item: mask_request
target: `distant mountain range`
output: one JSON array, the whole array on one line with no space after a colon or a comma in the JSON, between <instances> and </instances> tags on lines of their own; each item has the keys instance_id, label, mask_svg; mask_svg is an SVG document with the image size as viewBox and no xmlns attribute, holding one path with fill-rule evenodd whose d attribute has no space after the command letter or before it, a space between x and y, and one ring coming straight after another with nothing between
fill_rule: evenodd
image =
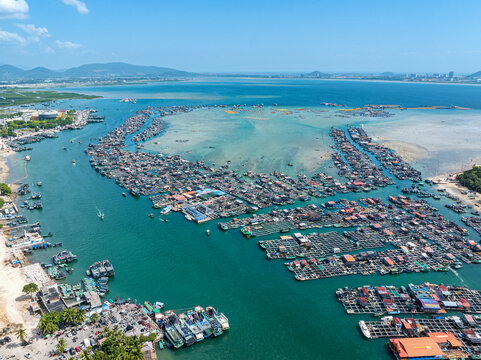
<instances>
[{"instance_id":1,"label":"distant mountain range","mask_svg":"<svg viewBox=\"0 0 481 360\"><path fill-rule=\"evenodd\" d=\"M24 70L11 65L0 65L0 81L7 81L9 82L20 81L58 80L95 79L130 78L147 78L170 77L186 77L194 75L191 73L170 68L151 66L142 66L123 63L107 63L103 64L88 64L60 71L53 70L42 67L38 67L30 70Z\"/></svg>"}]
</instances>

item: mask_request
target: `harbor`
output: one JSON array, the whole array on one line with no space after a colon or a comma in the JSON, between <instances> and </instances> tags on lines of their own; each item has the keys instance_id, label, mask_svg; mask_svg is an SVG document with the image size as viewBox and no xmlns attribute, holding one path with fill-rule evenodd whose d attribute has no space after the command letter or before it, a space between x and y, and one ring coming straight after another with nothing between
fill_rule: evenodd
<instances>
[{"instance_id":1,"label":"harbor","mask_svg":"<svg viewBox=\"0 0 481 360\"><path fill-rule=\"evenodd\" d=\"M390 283L399 286L411 282L417 284L428 279L434 283L459 284L460 280L452 269L476 290L476 264L461 261L463 268L458 270L450 268L446 271L412 272L394 276L377 272L368 278L357 275L326 278L316 281L296 282L283 264L287 261L309 259L301 257L266 261L267 252L255 245L259 241L267 241L300 232L308 238L314 231L322 241L325 233L336 232L331 238L347 248L340 255L379 250L383 248L351 250L359 242L367 240L365 245L390 238L380 230L371 228L369 224L378 222L391 231L395 227L391 219L363 219L360 215L389 214L387 209L380 211L373 205L364 204L360 199L379 199L385 208L391 205L392 218L399 215L408 224L416 215L389 200L389 196L408 196L400 191L410 183L401 183L398 189L395 184L373 190L369 193L351 191L317 198L315 189L300 189L301 196L310 195L309 201L294 200L294 204L267 206L255 211L255 216L276 228L267 236L257 234L248 239L241 233L242 225L230 231L217 230L217 223L253 221L252 213L242 211L230 218L198 223L185 220L185 215L171 203L160 203L160 210L151 209L152 203L147 196L131 197L128 189L117 186L115 181L94 171L83 151L91 143L122 124L127 117L116 111L118 99L109 111L97 105L99 112L106 115L106 128L93 129L88 126L79 131L59 133L59 137L35 143L28 166L31 186L41 180L44 210L28 212L32 222L40 221L45 232L52 231L54 236L50 243L63 242L63 248L34 251L33 258L45 263L61 250L68 249L79 257L73 265L75 270L64 279L75 288L85 277L85 270L97 261L108 258L115 267L115 277L108 282L109 292L103 301L115 296L166 301L169 307L188 308L195 304L214 304L230 318L231 329L223 335L177 351L161 351L162 358L187 358L192 356L207 359L220 354L231 354L238 359L248 344L257 344L260 356L302 356L309 358L314 352L347 356L365 357L374 354L386 359L378 343L365 342L354 335L352 340L356 350L342 350L343 337L338 336L348 328L355 330L359 319L347 317L332 292L341 286L357 287L365 283L377 284ZM443 204L450 200L443 197L436 204L429 197L424 201L437 208L441 215L469 231L469 235L459 235L464 239L477 240L475 233ZM321 229L309 221L303 221L303 215L314 203L317 208L316 215L332 213L332 220L326 217ZM323 337L329 344L320 346L309 337L302 340L294 329L306 326L314 337ZM274 341L275 345L259 349L258 344L271 344L266 335L266 328L282 335L282 341ZM61 197L57 182L77 185L69 190L69 198ZM295 165L290 173L278 172L283 182L297 181ZM295 226L283 233L284 210L288 210L294 219L284 218ZM334 167L324 175L344 181ZM12 169L12 180L21 178L23 168ZM296 242L292 252L303 257L303 248ZM164 131L169 131L175 116L167 117ZM259 170L252 173L261 173L277 181L275 173ZM131 152L137 147L127 139L125 151ZM140 99L131 114L146 108ZM422 209L429 216L428 220L443 224L436 216ZM254 204L233 195L234 199L243 201L252 212ZM341 211L353 207L353 219ZM383 176L397 182L397 178L383 170ZM186 296L185 287L195 291L196 295ZM316 324L330 322L329 329L313 324L314 319ZM246 181L262 181L256 174L252 179L245 176ZM160 211L170 205L172 209L163 216ZM427 228L426 234L434 237L438 233ZM104 221L99 220L97 208L105 215ZM173 139L186 140L188 136L180 134ZM454 234L461 234L455 227L448 227ZM355 241L344 235L344 231L351 233ZM220 149L219 141L208 144ZM41 164L39 158L45 158L49 165ZM333 127L348 130L338 123ZM364 126L369 135L376 133ZM326 252L326 247L320 246L318 251ZM125 109L135 104L121 104ZM277 213L267 216L277 206ZM261 318L261 325L251 326ZM57 151L50 155L52 144ZM165 157L169 156L170 149L165 149ZM299 207L307 210L298 212L294 210ZM254 225L246 223L255 233ZM194 158L179 156L194 162ZM75 168L71 162L74 157L76 161ZM228 170L236 170L231 163ZM182 188L182 195L190 190ZM239 174L250 171L239 169ZM183 145L188 148L191 139ZM311 350L305 350L312 341ZM321 302L310 299L327 299ZM162 137L152 140L162 142ZM210 237L205 235L210 228ZM214 191L219 188L208 186ZM233 117L239 114L225 114ZM62 151L64 145L69 151ZM377 165L374 156L371 161ZM432 191L429 185L425 191ZM283 221L273 221L277 217Z\"/></svg>"}]
</instances>

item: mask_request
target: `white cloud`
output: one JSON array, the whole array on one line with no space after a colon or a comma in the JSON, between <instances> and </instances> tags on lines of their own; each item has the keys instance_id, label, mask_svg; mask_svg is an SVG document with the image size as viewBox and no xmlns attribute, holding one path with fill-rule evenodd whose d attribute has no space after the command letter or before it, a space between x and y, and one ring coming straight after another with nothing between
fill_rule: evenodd
<instances>
[{"instance_id":1,"label":"white cloud","mask_svg":"<svg viewBox=\"0 0 481 360\"><path fill-rule=\"evenodd\" d=\"M76 49L80 47L82 45L68 41L63 42L63 41L56 40L55 43L60 49Z\"/></svg>"},{"instance_id":2,"label":"white cloud","mask_svg":"<svg viewBox=\"0 0 481 360\"><path fill-rule=\"evenodd\" d=\"M49 37L51 36L47 28L43 27L37 27L33 24L26 24L18 23L20 24L16 24L19 28L26 32L26 33L31 35L37 39L41 37Z\"/></svg>"},{"instance_id":3,"label":"white cloud","mask_svg":"<svg viewBox=\"0 0 481 360\"><path fill-rule=\"evenodd\" d=\"M87 14L89 11L85 3L79 0L62 0L62 1L64 4L76 7L77 11L81 14Z\"/></svg>"},{"instance_id":4,"label":"white cloud","mask_svg":"<svg viewBox=\"0 0 481 360\"><path fill-rule=\"evenodd\" d=\"M22 45L26 42L24 38L18 34L5 31L0 29L0 45L3 44L18 45Z\"/></svg>"},{"instance_id":5,"label":"white cloud","mask_svg":"<svg viewBox=\"0 0 481 360\"><path fill-rule=\"evenodd\" d=\"M29 7L25 0L0 0L0 19L14 18L17 19L23 19L28 17Z\"/></svg>"}]
</instances>

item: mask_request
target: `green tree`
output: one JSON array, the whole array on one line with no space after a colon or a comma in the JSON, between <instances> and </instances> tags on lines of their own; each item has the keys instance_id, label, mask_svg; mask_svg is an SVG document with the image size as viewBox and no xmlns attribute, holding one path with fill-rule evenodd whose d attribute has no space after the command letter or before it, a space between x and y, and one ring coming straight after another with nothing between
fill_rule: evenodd
<instances>
[{"instance_id":1,"label":"green tree","mask_svg":"<svg viewBox=\"0 0 481 360\"><path fill-rule=\"evenodd\" d=\"M142 343L139 337L135 336L126 336L120 329L111 329L107 328L104 331L105 340L94 355L93 360L107 360L114 359L137 360L143 360L142 350Z\"/></svg>"},{"instance_id":2,"label":"green tree","mask_svg":"<svg viewBox=\"0 0 481 360\"><path fill-rule=\"evenodd\" d=\"M3 195L10 195L12 192L11 188L6 184L4 183L0 183L0 193Z\"/></svg>"},{"instance_id":3,"label":"green tree","mask_svg":"<svg viewBox=\"0 0 481 360\"><path fill-rule=\"evenodd\" d=\"M17 338L23 343L24 342L26 337L26 333L25 329L23 329L22 327L18 329L16 333Z\"/></svg>"},{"instance_id":4,"label":"green tree","mask_svg":"<svg viewBox=\"0 0 481 360\"><path fill-rule=\"evenodd\" d=\"M99 314L97 313L94 313L92 316L91 314L90 321L92 324L98 323L97 322L99 319Z\"/></svg>"},{"instance_id":5,"label":"green tree","mask_svg":"<svg viewBox=\"0 0 481 360\"><path fill-rule=\"evenodd\" d=\"M64 352L66 348L66 343L64 339L65 338L60 337L58 340L57 347L57 349L60 354Z\"/></svg>"},{"instance_id":6,"label":"green tree","mask_svg":"<svg viewBox=\"0 0 481 360\"><path fill-rule=\"evenodd\" d=\"M62 320L65 324L70 325L74 324L76 321L76 309L74 308L66 308L61 311L61 316Z\"/></svg>"},{"instance_id":7,"label":"green tree","mask_svg":"<svg viewBox=\"0 0 481 360\"><path fill-rule=\"evenodd\" d=\"M81 359L84 360L93 360L93 359L90 355L88 351L89 350L84 350L81 355Z\"/></svg>"},{"instance_id":8,"label":"green tree","mask_svg":"<svg viewBox=\"0 0 481 360\"><path fill-rule=\"evenodd\" d=\"M75 308L74 317L76 322L82 323L84 322L86 318L85 311L79 308Z\"/></svg>"},{"instance_id":9,"label":"green tree","mask_svg":"<svg viewBox=\"0 0 481 360\"><path fill-rule=\"evenodd\" d=\"M58 331L59 327L57 326L60 324L61 320L60 314L57 312L52 312L43 315L40 320L39 325L40 330L45 334L50 334L56 331Z\"/></svg>"},{"instance_id":10,"label":"green tree","mask_svg":"<svg viewBox=\"0 0 481 360\"><path fill-rule=\"evenodd\" d=\"M32 298L32 294L37 292L38 290L38 286L34 283L29 283L24 286L22 290L26 295L30 295Z\"/></svg>"}]
</instances>

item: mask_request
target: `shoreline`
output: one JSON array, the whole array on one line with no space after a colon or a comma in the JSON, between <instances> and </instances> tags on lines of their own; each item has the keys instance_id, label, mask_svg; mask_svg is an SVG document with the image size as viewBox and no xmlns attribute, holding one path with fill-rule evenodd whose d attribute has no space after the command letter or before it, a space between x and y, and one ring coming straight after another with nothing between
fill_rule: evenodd
<instances>
[{"instance_id":1,"label":"shoreline","mask_svg":"<svg viewBox=\"0 0 481 360\"><path fill-rule=\"evenodd\" d=\"M14 267L10 265L9 260L11 249L6 246L6 240L2 230L0 232L0 324L6 328L10 328L21 325L25 330L30 331L36 328L37 324L36 318L32 316L28 310L29 303L28 298L22 291L24 285L28 284L28 279L22 267ZM14 153L10 151L0 151L0 181L5 182L10 173L10 169L7 164L7 157ZM13 202L15 198L14 192L9 198Z\"/></svg>"},{"instance_id":2,"label":"shoreline","mask_svg":"<svg viewBox=\"0 0 481 360\"><path fill-rule=\"evenodd\" d=\"M451 195L455 196L459 199L464 203L472 206L472 209L481 212L481 194L475 192L459 184L458 180L452 180L459 174L463 171L458 171L453 173L434 176L427 179L433 181L436 188L443 189L447 193ZM469 197L474 195L474 197Z\"/></svg>"}]
</instances>

